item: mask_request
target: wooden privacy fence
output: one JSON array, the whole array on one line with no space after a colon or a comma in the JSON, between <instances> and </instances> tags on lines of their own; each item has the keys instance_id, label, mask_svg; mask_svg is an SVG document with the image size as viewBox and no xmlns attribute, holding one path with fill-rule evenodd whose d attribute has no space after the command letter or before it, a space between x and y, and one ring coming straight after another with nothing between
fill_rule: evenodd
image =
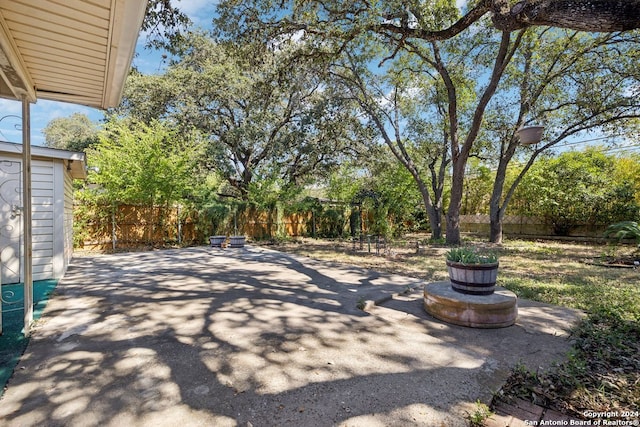
<instances>
[{"instance_id":1,"label":"wooden privacy fence","mask_svg":"<svg viewBox=\"0 0 640 427\"><path fill-rule=\"evenodd\" d=\"M190 244L202 241L197 224L197 217L192 214L185 216L180 207L176 206L171 207L124 205L105 206L101 205L84 206L80 215L76 209L74 229L76 234L81 236L80 241L75 241L83 248L92 250L113 251L147 247Z\"/></svg>"},{"instance_id":2,"label":"wooden privacy fence","mask_svg":"<svg viewBox=\"0 0 640 427\"><path fill-rule=\"evenodd\" d=\"M245 235L255 239L266 239L278 236L285 236L292 237L313 235L313 226L314 216L312 212L298 213L283 215L278 219L278 215L271 212L261 211L251 209L237 214L237 226L234 225L233 234Z\"/></svg>"},{"instance_id":3,"label":"wooden privacy fence","mask_svg":"<svg viewBox=\"0 0 640 427\"><path fill-rule=\"evenodd\" d=\"M554 228L542 218L516 215L505 215L503 222L503 233L508 236L527 237L546 237L555 236ZM482 215L460 215L460 222L461 231L485 235L489 235L490 229L490 220L489 215ZM579 224L572 228L566 237L595 238L601 238L608 224Z\"/></svg>"},{"instance_id":4,"label":"wooden privacy fence","mask_svg":"<svg viewBox=\"0 0 640 427\"><path fill-rule=\"evenodd\" d=\"M268 211L251 207L231 212L225 219L214 224L211 219L177 206L168 207L128 205L83 205L76 208L74 230L76 237L76 245L88 250L111 251L150 247L163 247L177 245L206 244L210 235L222 234L229 235L243 235L256 240L280 237L314 236L321 237L339 237L350 232L349 210L324 212L320 215L312 211L306 212L284 214L281 207Z\"/></svg>"},{"instance_id":5,"label":"wooden privacy fence","mask_svg":"<svg viewBox=\"0 0 640 427\"><path fill-rule=\"evenodd\" d=\"M300 236L319 237L341 237L357 233L350 219L354 210L347 206L340 208L328 208L318 212L312 210L303 212L285 213L281 206L276 206L273 210L267 211L251 207L231 215L227 224L223 228L223 233L244 235L254 239L267 239L277 237L296 237ZM367 230L367 221L364 221L363 229ZM359 222L356 228L359 230Z\"/></svg>"}]
</instances>

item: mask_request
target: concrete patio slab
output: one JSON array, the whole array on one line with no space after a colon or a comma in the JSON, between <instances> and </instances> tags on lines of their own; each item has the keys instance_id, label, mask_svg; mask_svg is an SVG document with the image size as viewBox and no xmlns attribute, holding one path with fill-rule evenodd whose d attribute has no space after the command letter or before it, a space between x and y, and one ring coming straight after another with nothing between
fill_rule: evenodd
<instances>
[{"instance_id":1,"label":"concrete patio slab","mask_svg":"<svg viewBox=\"0 0 640 427\"><path fill-rule=\"evenodd\" d=\"M422 307L421 280L303 258L256 247L228 250L200 247L187 249L76 257L54 294L0 403L0 424L11 426L318 426L466 426L465 414L472 412L477 398L487 403L516 363L523 363L531 369L545 369L564 357L569 345L565 329L581 315L571 310L519 301L519 319L515 326L502 329L480 330L445 324L427 315ZM367 301L378 301L365 312L359 309Z\"/></svg>"}]
</instances>

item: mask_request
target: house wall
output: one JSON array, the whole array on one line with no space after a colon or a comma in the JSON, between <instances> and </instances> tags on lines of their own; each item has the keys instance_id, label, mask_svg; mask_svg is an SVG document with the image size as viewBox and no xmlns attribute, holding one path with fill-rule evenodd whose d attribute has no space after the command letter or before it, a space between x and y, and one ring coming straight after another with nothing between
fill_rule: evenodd
<instances>
[{"instance_id":1,"label":"house wall","mask_svg":"<svg viewBox=\"0 0 640 427\"><path fill-rule=\"evenodd\" d=\"M21 239L20 235L21 231L21 218L19 208L21 205L21 162L10 160L5 158L0 155L0 280L4 283L12 283L20 281L21 270L20 265Z\"/></svg>"},{"instance_id":2,"label":"house wall","mask_svg":"<svg viewBox=\"0 0 640 427\"><path fill-rule=\"evenodd\" d=\"M74 199L73 180L70 174L66 173L66 169L62 168L64 172L64 181L63 185L64 189L63 218L63 237L62 241L64 246L63 249L63 263L58 277L62 276L66 270L73 256L73 204Z\"/></svg>"},{"instance_id":3,"label":"house wall","mask_svg":"<svg viewBox=\"0 0 640 427\"><path fill-rule=\"evenodd\" d=\"M64 161L60 159L49 159L33 158L32 163L32 222L33 244L33 281L62 277L71 259L73 250L73 190L71 174L67 171ZM15 161L21 161L20 156L7 153L0 153L0 161L4 159Z\"/></svg>"},{"instance_id":4,"label":"house wall","mask_svg":"<svg viewBox=\"0 0 640 427\"><path fill-rule=\"evenodd\" d=\"M33 280L41 280L54 278L54 228L57 221L56 200L55 181L56 166L53 160L32 160L32 206L33 226L32 230L33 236Z\"/></svg>"}]
</instances>

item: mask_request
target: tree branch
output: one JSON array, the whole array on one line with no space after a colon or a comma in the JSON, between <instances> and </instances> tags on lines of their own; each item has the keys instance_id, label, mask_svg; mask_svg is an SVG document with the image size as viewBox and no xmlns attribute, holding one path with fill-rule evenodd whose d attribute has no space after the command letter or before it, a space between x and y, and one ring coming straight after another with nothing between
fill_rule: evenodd
<instances>
[{"instance_id":1,"label":"tree branch","mask_svg":"<svg viewBox=\"0 0 640 427\"><path fill-rule=\"evenodd\" d=\"M511 31L528 26L550 26L590 32L611 32L632 30L640 27L640 1L636 0L527 0L516 3L507 13L494 9L493 23L497 29ZM495 0L494 5L499 4L503 0Z\"/></svg>"},{"instance_id":2,"label":"tree branch","mask_svg":"<svg viewBox=\"0 0 640 427\"><path fill-rule=\"evenodd\" d=\"M448 28L441 30L426 30L419 28L412 28L407 25L401 26L396 25L390 22L386 22L370 27L369 29L377 32L399 34L406 38L422 39L428 41L440 41L452 38L466 29L491 10L491 6L492 0L483 0L474 8Z\"/></svg>"}]
</instances>

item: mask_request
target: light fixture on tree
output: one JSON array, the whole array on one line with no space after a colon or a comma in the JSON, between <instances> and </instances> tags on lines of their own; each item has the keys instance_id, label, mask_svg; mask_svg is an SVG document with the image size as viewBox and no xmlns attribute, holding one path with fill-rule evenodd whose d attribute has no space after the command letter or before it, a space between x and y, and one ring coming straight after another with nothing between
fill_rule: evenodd
<instances>
[{"instance_id":1,"label":"light fixture on tree","mask_svg":"<svg viewBox=\"0 0 640 427\"><path fill-rule=\"evenodd\" d=\"M541 141L543 132L544 130L544 126L529 126L520 128L517 132L519 138L522 145L531 145L539 143Z\"/></svg>"}]
</instances>

